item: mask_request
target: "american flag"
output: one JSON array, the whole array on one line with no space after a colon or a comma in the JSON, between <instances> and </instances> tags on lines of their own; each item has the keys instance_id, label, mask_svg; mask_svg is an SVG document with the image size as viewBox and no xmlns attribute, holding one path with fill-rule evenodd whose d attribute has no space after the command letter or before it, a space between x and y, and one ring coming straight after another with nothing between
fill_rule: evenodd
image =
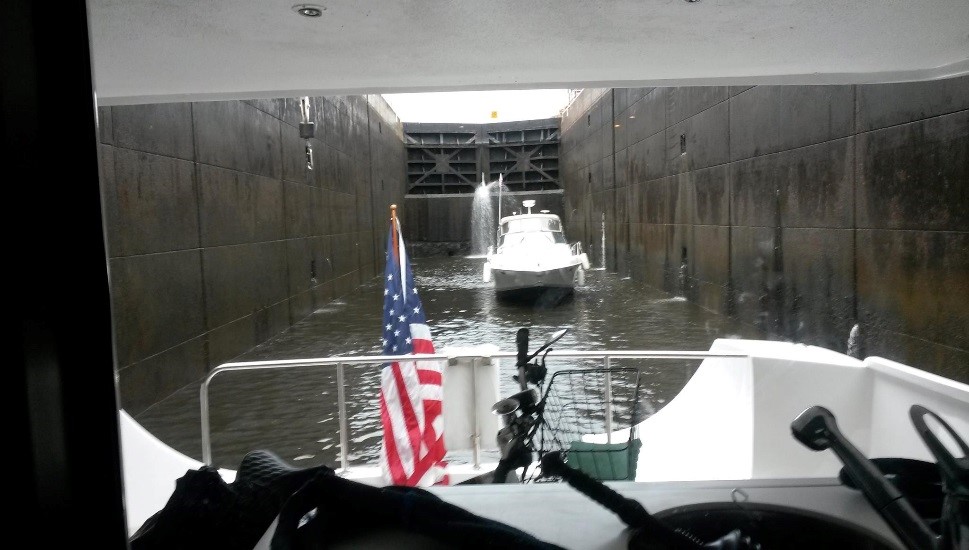
<instances>
[{"instance_id":1,"label":"american flag","mask_svg":"<svg viewBox=\"0 0 969 550\"><path fill-rule=\"evenodd\" d=\"M380 457L380 463L386 481L394 485L425 486L447 483L442 410L442 367L439 361L402 361L389 363L382 366L380 408L383 433ZM382 337L383 353L388 355L433 354L434 349L425 315L411 271L396 215L393 215L388 237L386 258Z\"/></svg>"}]
</instances>

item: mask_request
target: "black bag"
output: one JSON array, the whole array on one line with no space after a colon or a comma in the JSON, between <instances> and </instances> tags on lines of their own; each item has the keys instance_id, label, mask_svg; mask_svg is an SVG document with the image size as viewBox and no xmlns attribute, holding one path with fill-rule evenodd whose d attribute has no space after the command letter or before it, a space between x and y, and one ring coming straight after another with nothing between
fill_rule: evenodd
<instances>
[{"instance_id":1,"label":"black bag","mask_svg":"<svg viewBox=\"0 0 969 550\"><path fill-rule=\"evenodd\" d=\"M302 469L293 468L271 452L259 450L251 452L243 458L234 481L227 484L215 468L206 466L188 472L176 481L176 487L164 508L149 518L129 540L131 550L206 549L251 550L268 529L289 497L316 475L334 472L331 468L324 466Z\"/></svg>"}]
</instances>

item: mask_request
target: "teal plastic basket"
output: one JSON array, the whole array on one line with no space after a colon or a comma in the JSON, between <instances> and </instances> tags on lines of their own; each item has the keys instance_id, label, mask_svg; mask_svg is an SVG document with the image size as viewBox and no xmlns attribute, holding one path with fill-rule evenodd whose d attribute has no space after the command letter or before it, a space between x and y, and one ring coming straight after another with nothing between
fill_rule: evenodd
<instances>
[{"instance_id":1,"label":"teal plastic basket","mask_svg":"<svg viewBox=\"0 0 969 550\"><path fill-rule=\"evenodd\" d=\"M567 455L568 464L596 479L603 481L631 481L635 479L639 453L642 443L640 439L635 438L628 441L617 443L591 443L579 441L574 441L570 443Z\"/></svg>"}]
</instances>

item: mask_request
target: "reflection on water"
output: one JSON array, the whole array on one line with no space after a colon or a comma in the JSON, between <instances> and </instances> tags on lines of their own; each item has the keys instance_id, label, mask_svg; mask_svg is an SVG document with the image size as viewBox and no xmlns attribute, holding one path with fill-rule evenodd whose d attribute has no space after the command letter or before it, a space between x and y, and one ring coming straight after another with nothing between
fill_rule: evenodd
<instances>
[{"instance_id":1,"label":"reflection on water","mask_svg":"<svg viewBox=\"0 0 969 550\"><path fill-rule=\"evenodd\" d=\"M413 266L436 348L496 343L504 351L514 351L516 329L527 326L536 345L559 327L571 328L555 349L632 349L707 350L716 337L761 337L754 329L647 286L603 270L586 273L586 286L577 289L574 298L551 309L498 301L489 283L481 282L481 259L452 257L415 259ZM231 372L216 377L210 388L213 459L217 465L235 469L247 451L265 448L301 465L339 465L339 441L335 376L332 366L284 370ZM383 297L379 279L375 279L351 296L330 302L280 336L239 357L239 361L306 358L380 353L380 331ZM376 463L379 446L379 366L359 366L346 369L350 463ZM189 456L201 457L198 383L184 388L136 418L157 437ZM652 362L644 365L643 391L658 406L675 396L697 365L680 362ZM501 391L506 396L514 391L511 364L502 364ZM576 365L550 359L549 372Z\"/></svg>"}]
</instances>

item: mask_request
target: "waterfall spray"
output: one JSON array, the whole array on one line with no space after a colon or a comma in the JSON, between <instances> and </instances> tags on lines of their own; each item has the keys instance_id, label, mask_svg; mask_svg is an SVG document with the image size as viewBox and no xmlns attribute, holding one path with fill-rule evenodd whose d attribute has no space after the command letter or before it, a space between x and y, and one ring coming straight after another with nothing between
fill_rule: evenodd
<instances>
[{"instance_id":1,"label":"waterfall spray","mask_svg":"<svg viewBox=\"0 0 969 550\"><path fill-rule=\"evenodd\" d=\"M503 176L502 174L499 174L498 185L498 221L500 224L501 216L502 198Z\"/></svg>"},{"instance_id":2,"label":"waterfall spray","mask_svg":"<svg viewBox=\"0 0 969 550\"><path fill-rule=\"evenodd\" d=\"M471 255L476 256L483 256L488 254L490 247L496 245L497 226L501 219L503 207L503 201L509 198L502 196L504 186L503 181L503 176L499 175L498 180L487 183L485 174L483 172L481 184L475 191L472 204L471 217ZM493 189L497 186L498 208L498 219L495 221L492 199Z\"/></svg>"},{"instance_id":3,"label":"waterfall spray","mask_svg":"<svg viewBox=\"0 0 969 550\"><path fill-rule=\"evenodd\" d=\"M493 244L494 228L495 223L493 218L490 187L486 182L483 172L481 185L475 191L472 204L471 227L472 231L471 254L477 256L487 254L490 246Z\"/></svg>"}]
</instances>

